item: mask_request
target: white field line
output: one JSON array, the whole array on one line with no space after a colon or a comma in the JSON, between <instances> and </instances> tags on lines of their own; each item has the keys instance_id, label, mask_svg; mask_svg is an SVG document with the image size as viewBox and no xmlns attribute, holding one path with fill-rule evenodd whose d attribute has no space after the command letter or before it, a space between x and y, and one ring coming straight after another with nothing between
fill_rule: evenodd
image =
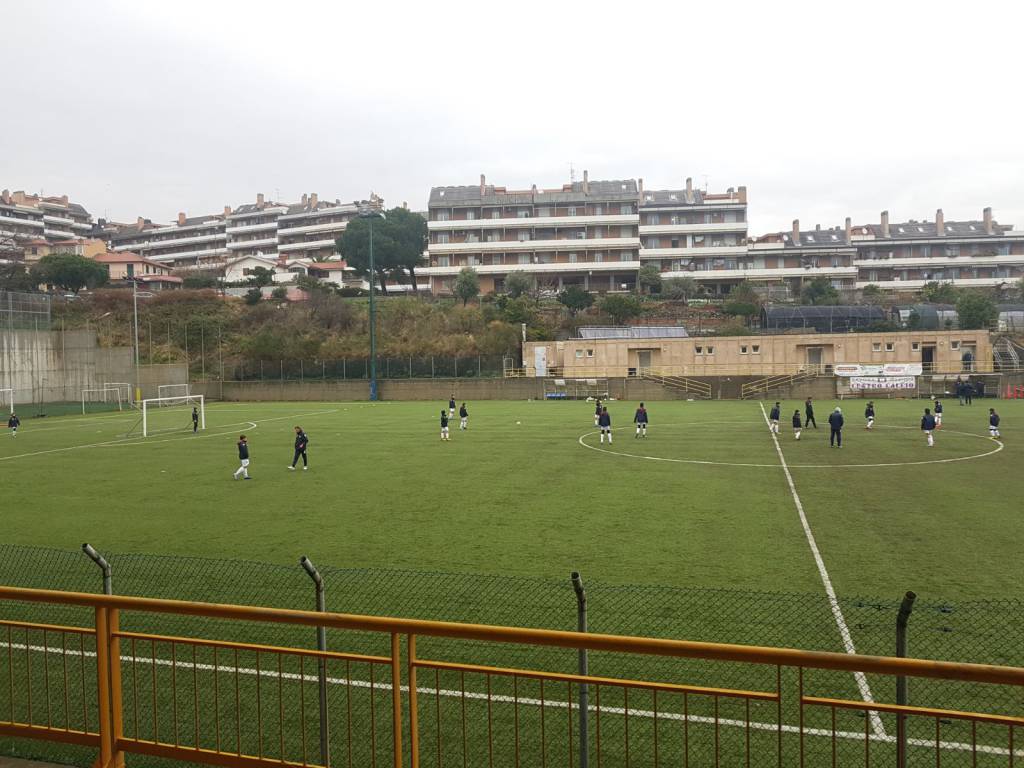
<instances>
[{"instance_id":1,"label":"white field line","mask_svg":"<svg viewBox=\"0 0 1024 768\"><path fill-rule=\"evenodd\" d=\"M763 722L711 717L631 708L627 714L637 717L731 727L791 734L800 734L800 726ZM579 705L571 702L494 694L419 686L415 690L420 694L513 704L574 710L579 710ZM154 661L157 666L171 666L188 671L193 669L224 674L235 674L275 679L279 677L277 671L242 667L198 663L194 665L189 661L158 658ZM95 652L19 643L3 644L11 650L87 657L95 657ZM939 741L940 748L948 750L967 751L975 750L980 753L1007 756L1011 753L1005 748L959 742ZM391 683L327 676L327 684L387 691L393 690ZM304 683L318 683L318 675L282 672L279 678ZM588 705L588 711L614 715L626 715L626 708L620 707ZM850 740L863 741L866 735L861 731L847 731L835 730L834 737ZM804 735L832 738L832 729L804 727ZM152 657L134 657L122 654L121 659L124 663L153 664ZM880 743L895 743L896 737L883 734L869 734L870 741ZM909 739L907 744L935 749L935 741L920 739ZM1014 751L1015 756L1024 756L1024 749ZM407 693L409 689L407 685L401 685L400 690Z\"/></svg>"},{"instance_id":2,"label":"white field line","mask_svg":"<svg viewBox=\"0 0 1024 768\"><path fill-rule=\"evenodd\" d=\"M817 566L821 580L825 589L833 616L839 630L845 651L849 654L856 654L856 648L841 609L832 583L807 518L800 498L776 434L771 429L771 425L763 403L759 403L765 425L769 427L770 434L808 543ZM866 703L874 703L874 699L865 675L861 672L855 672L854 676L862 698ZM885 736L885 728L877 711L869 711L875 736Z\"/></svg>"},{"instance_id":3,"label":"white field line","mask_svg":"<svg viewBox=\"0 0 1024 768\"><path fill-rule=\"evenodd\" d=\"M231 434L238 430L210 433L205 431L201 434L195 435L189 430L182 430L187 433L177 437L171 437L155 440L144 438L140 436L120 438L96 443L75 445L52 449L0 457L0 461L8 461L16 459L96 447L114 447L148 445L221 436ZM255 429L262 423L287 419L293 419L336 412L336 409L330 410L302 413L262 419L258 421L248 421L231 423L219 425L220 427L237 426L244 426L250 429Z\"/></svg>"}]
</instances>

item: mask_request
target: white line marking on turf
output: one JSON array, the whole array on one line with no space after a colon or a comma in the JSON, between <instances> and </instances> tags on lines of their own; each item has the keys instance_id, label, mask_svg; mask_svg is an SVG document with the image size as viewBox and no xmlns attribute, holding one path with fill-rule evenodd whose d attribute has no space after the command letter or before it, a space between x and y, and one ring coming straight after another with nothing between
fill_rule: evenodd
<instances>
[{"instance_id":1,"label":"white line marking on turf","mask_svg":"<svg viewBox=\"0 0 1024 768\"><path fill-rule=\"evenodd\" d=\"M845 650L849 654L856 654L856 648L841 609L832 583L807 518L800 498L776 434L771 429L771 425L763 403L759 403L764 421L769 430L804 532L818 569L820 577L825 589L833 616L838 627ZM874 703L874 699L865 675L861 672L855 672L854 676L862 698L867 703ZM879 736L885 736L885 728L877 711L869 711L874 733Z\"/></svg>"},{"instance_id":2,"label":"white line marking on turf","mask_svg":"<svg viewBox=\"0 0 1024 768\"><path fill-rule=\"evenodd\" d=\"M651 719L655 718L694 723L742 728L748 728L748 721L669 712L638 709L629 709L629 715ZM489 699L494 702L575 710L579 710L579 704L555 700L492 694ZM279 676L276 671L217 664L196 663L194 669L222 674L236 674L274 679ZM18 643L3 644L13 650L94 658L95 652ZM480 701L487 701L487 693L417 686L417 693ZM1011 753L1006 748L958 742L940 741L940 748L949 750L968 751L1007 756ZM388 691L392 690L391 683L327 676L326 683L333 685L348 685L352 687ZM847 731L804 727L804 735L840 738L859 741L865 738L863 731ZM780 730L788 734L800 734L799 726L766 722L750 721L749 728L772 732ZM187 661L156 658L155 665L190 670L194 665ZM315 675L281 672L280 679L314 683L319 679ZM120 659L125 663L153 664L152 657L135 657L123 653ZM599 711L605 714L626 715L625 707L601 706ZM884 734L870 735L871 741L882 743L895 743L897 737ZM935 741L910 738L908 744L935 749ZM1024 749L1014 751L1015 756L1024 756ZM597 712L599 708L590 704L588 711ZM408 693L408 685L402 685L399 690Z\"/></svg>"}]
</instances>

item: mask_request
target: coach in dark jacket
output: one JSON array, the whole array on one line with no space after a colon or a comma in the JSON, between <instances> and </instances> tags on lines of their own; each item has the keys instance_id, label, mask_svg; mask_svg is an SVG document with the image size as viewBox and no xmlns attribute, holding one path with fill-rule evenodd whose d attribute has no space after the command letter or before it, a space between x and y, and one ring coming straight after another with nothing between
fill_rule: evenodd
<instances>
[{"instance_id":1,"label":"coach in dark jacket","mask_svg":"<svg viewBox=\"0 0 1024 768\"><path fill-rule=\"evenodd\" d=\"M844 423L844 418L840 408L836 407L829 417L828 422L830 426L830 446L842 448L842 430Z\"/></svg>"}]
</instances>

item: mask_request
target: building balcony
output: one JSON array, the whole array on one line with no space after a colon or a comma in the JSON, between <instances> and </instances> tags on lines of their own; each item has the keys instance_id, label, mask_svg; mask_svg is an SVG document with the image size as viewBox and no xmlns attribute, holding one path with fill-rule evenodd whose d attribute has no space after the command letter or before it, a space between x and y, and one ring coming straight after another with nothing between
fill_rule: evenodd
<instances>
[{"instance_id":1,"label":"building balcony","mask_svg":"<svg viewBox=\"0 0 1024 768\"><path fill-rule=\"evenodd\" d=\"M916 291L922 289L924 285L934 280L914 279L910 280L891 280L877 281L857 280L856 289L861 289L869 285L874 285L884 289L898 291ZM1021 280L1019 276L1013 277L1002 277L942 279L941 282L948 282L957 287L994 287L1015 282Z\"/></svg>"},{"instance_id":2,"label":"building balcony","mask_svg":"<svg viewBox=\"0 0 1024 768\"><path fill-rule=\"evenodd\" d=\"M640 259L664 258L684 258L700 256L724 257L747 256L747 245L737 245L735 246L708 246L685 248L643 248L640 252Z\"/></svg>"},{"instance_id":3,"label":"building balcony","mask_svg":"<svg viewBox=\"0 0 1024 768\"><path fill-rule=\"evenodd\" d=\"M64 217L56 216L49 214L44 214L42 218L44 222L56 225L62 227L73 227L75 223L72 219Z\"/></svg>"},{"instance_id":4,"label":"building balcony","mask_svg":"<svg viewBox=\"0 0 1024 768\"><path fill-rule=\"evenodd\" d=\"M601 215L515 218L486 218L467 220L428 221L429 231L447 231L467 229L533 228L556 227L577 227L589 225L598 226L621 226L636 225L640 222L638 214L605 214Z\"/></svg>"},{"instance_id":5,"label":"building balcony","mask_svg":"<svg viewBox=\"0 0 1024 768\"><path fill-rule=\"evenodd\" d=\"M853 263L862 269L919 268L951 267L962 268L970 268L984 266L1013 265L1024 265L1024 254L1009 255L977 255L916 257L883 259L857 259Z\"/></svg>"},{"instance_id":6,"label":"building balcony","mask_svg":"<svg viewBox=\"0 0 1024 768\"><path fill-rule=\"evenodd\" d=\"M766 280L796 278L812 278L820 276L835 278L855 278L859 271L854 267L822 267L814 268L788 267L781 268L719 269L720 268L669 271L661 273L663 279L678 277L690 277L698 281L741 280Z\"/></svg>"},{"instance_id":7,"label":"building balcony","mask_svg":"<svg viewBox=\"0 0 1024 768\"><path fill-rule=\"evenodd\" d=\"M113 251L135 251L142 250L147 251L179 247L183 245L220 242L218 243L225 244L225 234L214 234L162 240L151 240L114 246Z\"/></svg>"},{"instance_id":8,"label":"building balcony","mask_svg":"<svg viewBox=\"0 0 1024 768\"><path fill-rule=\"evenodd\" d=\"M306 250L317 250L327 248L333 249L335 245L335 239L324 239L322 240L310 241L291 243L279 243L277 247L278 252L284 252Z\"/></svg>"},{"instance_id":9,"label":"building balcony","mask_svg":"<svg viewBox=\"0 0 1024 768\"><path fill-rule=\"evenodd\" d=\"M631 272L640 269L640 261L603 261L601 262L566 262L519 264L485 265L430 266L416 269L417 276L454 276L467 266L471 266L478 274L485 275L506 274L514 272L521 272L531 274L570 273L579 274L586 273Z\"/></svg>"},{"instance_id":10,"label":"building balcony","mask_svg":"<svg viewBox=\"0 0 1024 768\"><path fill-rule=\"evenodd\" d=\"M688 204L683 200L662 202L656 203L648 199L645 193L640 204L640 212L706 212L710 211L719 212L729 210L746 210L748 204L735 201L705 202L701 204Z\"/></svg>"},{"instance_id":11,"label":"building balcony","mask_svg":"<svg viewBox=\"0 0 1024 768\"><path fill-rule=\"evenodd\" d=\"M313 225L309 225L285 228L279 228L277 230L279 237L312 233L327 232L336 232L339 234L344 231L347 226L348 221L342 222L331 222Z\"/></svg>"},{"instance_id":12,"label":"building balcony","mask_svg":"<svg viewBox=\"0 0 1024 768\"><path fill-rule=\"evenodd\" d=\"M242 225L234 225L226 227L225 233L229 235L248 233L269 230L277 230L277 221L272 221L258 224Z\"/></svg>"},{"instance_id":13,"label":"building balcony","mask_svg":"<svg viewBox=\"0 0 1024 768\"><path fill-rule=\"evenodd\" d=\"M455 243L430 243L427 250L432 254L443 253L489 252L560 251L564 252L594 250L638 249L641 241L636 237L616 238L566 239L511 241L490 241Z\"/></svg>"},{"instance_id":14,"label":"building balcony","mask_svg":"<svg viewBox=\"0 0 1024 768\"><path fill-rule=\"evenodd\" d=\"M217 248L206 249L168 253L149 253L145 254L146 258L156 261L171 261L180 259L222 257L226 256L229 252L226 247L219 247Z\"/></svg>"},{"instance_id":15,"label":"building balcony","mask_svg":"<svg viewBox=\"0 0 1024 768\"><path fill-rule=\"evenodd\" d=\"M748 228L747 222L720 222L718 223L681 224L640 224L639 231L641 236L648 234L652 235L663 234L668 235L694 233L700 234L705 233L746 233Z\"/></svg>"},{"instance_id":16,"label":"building balcony","mask_svg":"<svg viewBox=\"0 0 1024 768\"><path fill-rule=\"evenodd\" d=\"M44 228L43 235L48 238L61 239L78 239L79 236L72 232L71 231L48 228Z\"/></svg>"},{"instance_id":17,"label":"building balcony","mask_svg":"<svg viewBox=\"0 0 1024 768\"><path fill-rule=\"evenodd\" d=\"M272 237L251 240L239 241L229 241L226 246L229 250L241 250L271 246L276 250L278 243L276 236Z\"/></svg>"},{"instance_id":18,"label":"building balcony","mask_svg":"<svg viewBox=\"0 0 1024 768\"><path fill-rule=\"evenodd\" d=\"M45 226L41 220L29 219L0 215L0 223L25 226L41 229Z\"/></svg>"}]
</instances>

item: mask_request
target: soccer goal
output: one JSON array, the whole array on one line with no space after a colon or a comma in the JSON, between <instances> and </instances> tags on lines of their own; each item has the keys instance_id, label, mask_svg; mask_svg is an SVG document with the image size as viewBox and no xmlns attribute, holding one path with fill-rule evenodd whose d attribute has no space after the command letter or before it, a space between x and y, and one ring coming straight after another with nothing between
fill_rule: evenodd
<instances>
[{"instance_id":1,"label":"soccer goal","mask_svg":"<svg viewBox=\"0 0 1024 768\"><path fill-rule=\"evenodd\" d=\"M103 388L117 388L121 394L122 402L131 408L134 399L132 395L133 385L128 382L103 382Z\"/></svg>"},{"instance_id":2,"label":"soccer goal","mask_svg":"<svg viewBox=\"0 0 1024 768\"><path fill-rule=\"evenodd\" d=\"M198 413L198 429L205 430L205 398L201 395L187 395L144 399L140 402L141 418L128 434L141 432L143 437L170 432L187 432L193 430L192 413L193 407Z\"/></svg>"},{"instance_id":3,"label":"soccer goal","mask_svg":"<svg viewBox=\"0 0 1024 768\"><path fill-rule=\"evenodd\" d=\"M149 399L154 402L161 401L158 407L165 407L182 404L184 400L191 396L190 389L190 384L176 384L158 385L157 398Z\"/></svg>"},{"instance_id":4,"label":"soccer goal","mask_svg":"<svg viewBox=\"0 0 1024 768\"><path fill-rule=\"evenodd\" d=\"M0 410L5 410L12 414L14 413L14 399L13 394L14 390L11 388L0 388Z\"/></svg>"},{"instance_id":5,"label":"soccer goal","mask_svg":"<svg viewBox=\"0 0 1024 768\"><path fill-rule=\"evenodd\" d=\"M82 413L86 415L88 406L92 405L94 410L112 410L116 407L119 412L123 409L123 403L121 395L121 390L115 387L100 387L96 388L88 388L81 390Z\"/></svg>"}]
</instances>

